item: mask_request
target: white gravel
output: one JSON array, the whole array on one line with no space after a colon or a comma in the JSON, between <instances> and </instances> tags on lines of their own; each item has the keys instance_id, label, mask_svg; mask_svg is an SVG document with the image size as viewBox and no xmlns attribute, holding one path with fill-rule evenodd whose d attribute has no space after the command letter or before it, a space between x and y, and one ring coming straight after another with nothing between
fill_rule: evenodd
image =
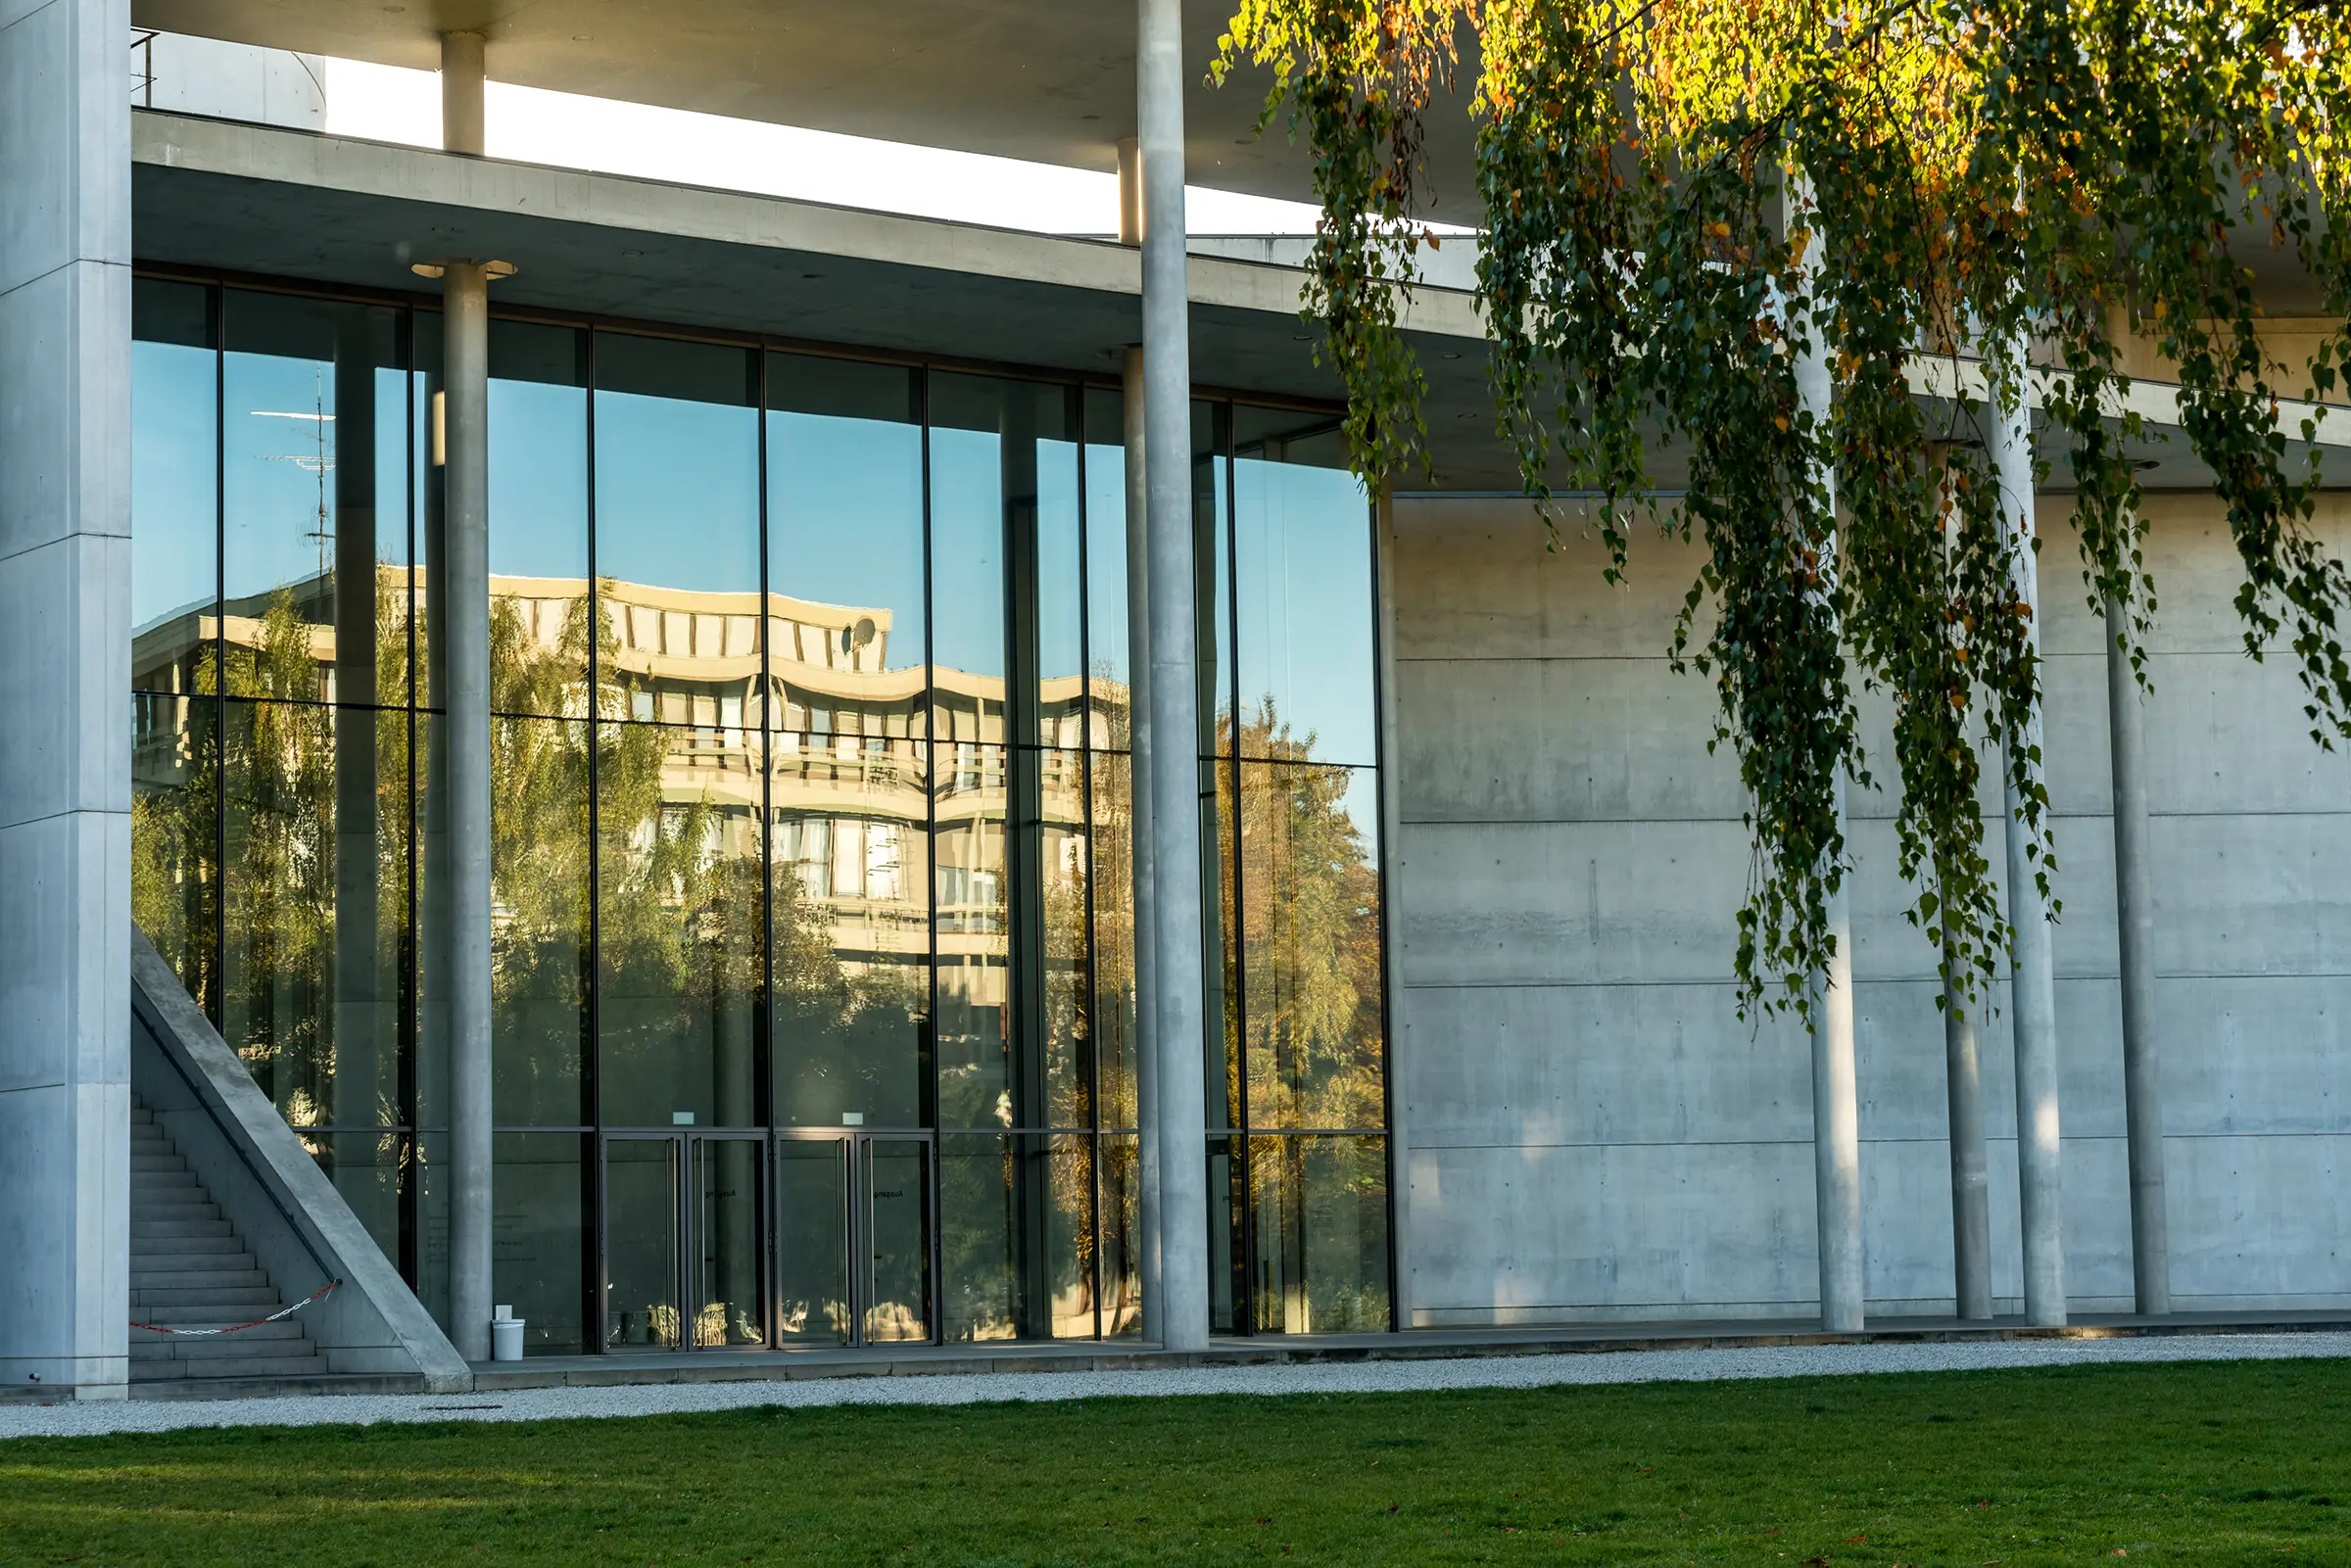
<instances>
[{"instance_id":1,"label":"white gravel","mask_svg":"<svg viewBox=\"0 0 2351 1568\"><path fill-rule=\"evenodd\" d=\"M1460 1390L2038 1367L2087 1363L2351 1357L2351 1333L2249 1333L2014 1342L1782 1347L1366 1361L1109 1372L1029 1372L515 1390L457 1396L328 1396L207 1402L175 1401L0 1406L0 1439L155 1431L196 1427L614 1417L766 1406L811 1407L857 1404L929 1404L1218 1394L1270 1395Z\"/></svg>"}]
</instances>

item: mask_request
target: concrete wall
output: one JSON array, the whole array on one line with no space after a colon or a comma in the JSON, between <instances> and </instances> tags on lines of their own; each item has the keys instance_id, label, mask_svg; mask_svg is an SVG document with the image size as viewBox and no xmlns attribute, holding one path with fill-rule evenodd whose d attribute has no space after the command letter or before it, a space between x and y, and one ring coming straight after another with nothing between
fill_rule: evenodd
<instances>
[{"instance_id":1,"label":"concrete wall","mask_svg":"<svg viewBox=\"0 0 2351 1568\"><path fill-rule=\"evenodd\" d=\"M1604 585L1597 545L1569 537L1554 555L1524 502L1399 499L1395 512L1397 1068L1408 1140L1410 1299L1415 1325L1811 1315L1817 1311L1807 1045L1791 1023L1739 1022L1731 982L1735 916L1750 875L1743 793L1728 754L1707 756L1716 696L1704 677L1672 675L1662 656L1697 552L1642 537L1628 586ZM2244 657L2231 605L2237 559L2210 498L2155 498L2149 556L2161 598L2147 722L2175 1308L2182 1310L2351 1306L2351 761L2312 745L2292 669ZM2064 496L2043 498L2049 759L2064 915L2057 935L2069 1282L2076 1310L2129 1310L2131 1288L2102 632L2082 597ZM1931 948L1902 919L1890 797L1855 793L1856 993L1869 1307L1874 1314L1950 1312L1952 1281L1943 1042ZM1984 1028L1997 1307L2014 1312L2021 1295L2011 1060L2005 1016ZM2351 498L2331 498L2320 528L2343 552ZM1868 714L1872 750L1892 769L1883 708Z\"/></svg>"},{"instance_id":2,"label":"concrete wall","mask_svg":"<svg viewBox=\"0 0 2351 1568\"><path fill-rule=\"evenodd\" d=\"M129 696L129 103L122 63L129 23L127 0L0 0L0 1384L121 1398L127 1371L128 1166Z\"/></svg>"}]
</instances>

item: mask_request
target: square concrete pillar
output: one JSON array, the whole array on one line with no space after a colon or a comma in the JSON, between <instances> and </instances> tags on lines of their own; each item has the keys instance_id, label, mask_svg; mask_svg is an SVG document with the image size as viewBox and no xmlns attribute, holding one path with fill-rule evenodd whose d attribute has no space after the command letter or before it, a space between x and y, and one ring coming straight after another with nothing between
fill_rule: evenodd
<instances>
[{"instance_id":1,"label":"square concrete pillar","mask_svg":"<svg viewBox=\"0 0 2351 1568\"><path fill-rule=\"evenodd\" d=\"M0 1385L55 1389L61 1397L122 1398L127 1382L129 913L129 17L127 0L0 0Z\"/></svg>"}]
</instances>

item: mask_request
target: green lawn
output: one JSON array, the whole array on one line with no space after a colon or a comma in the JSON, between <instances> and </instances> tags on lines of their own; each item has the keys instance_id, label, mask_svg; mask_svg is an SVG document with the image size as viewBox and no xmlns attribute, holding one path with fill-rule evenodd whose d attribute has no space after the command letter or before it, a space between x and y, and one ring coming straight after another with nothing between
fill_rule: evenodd
<instances>
[{"instance_id":1,"label":"green lawn","mask_svg":"<svg viewBox=\"0 0 2351 1568\"><path fill-rule=\"evenodd\" d=\"M251 1430L0 1444L0 1561L288 1564L514 1562L1120 1563L1125 1562L2004 1564L2139 1562L2351 1564L2351 1362L2292 1361L1453 1394L1145 1400L931 1408L774 1409L631 1420Z\"/></svg>"}]
</instances>

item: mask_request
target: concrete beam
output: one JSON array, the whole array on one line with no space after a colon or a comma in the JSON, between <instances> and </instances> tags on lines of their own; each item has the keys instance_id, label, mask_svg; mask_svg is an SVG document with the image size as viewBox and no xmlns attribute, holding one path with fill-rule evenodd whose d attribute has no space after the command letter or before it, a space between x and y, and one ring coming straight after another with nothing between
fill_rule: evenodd
<instances>
[{"instance_id":1,"label":"concrete beam","mask_svg":"<svg viewBox=\"0 0 2351 1568\"><path fill-rule=\"evenodd\" d=\"M123 1398L127 1380L129 1058L129 595L130 263L128 11L125 0L0 0L0 1383L52 1389L60 1398Z\"/></svg>"}]
</instances>

